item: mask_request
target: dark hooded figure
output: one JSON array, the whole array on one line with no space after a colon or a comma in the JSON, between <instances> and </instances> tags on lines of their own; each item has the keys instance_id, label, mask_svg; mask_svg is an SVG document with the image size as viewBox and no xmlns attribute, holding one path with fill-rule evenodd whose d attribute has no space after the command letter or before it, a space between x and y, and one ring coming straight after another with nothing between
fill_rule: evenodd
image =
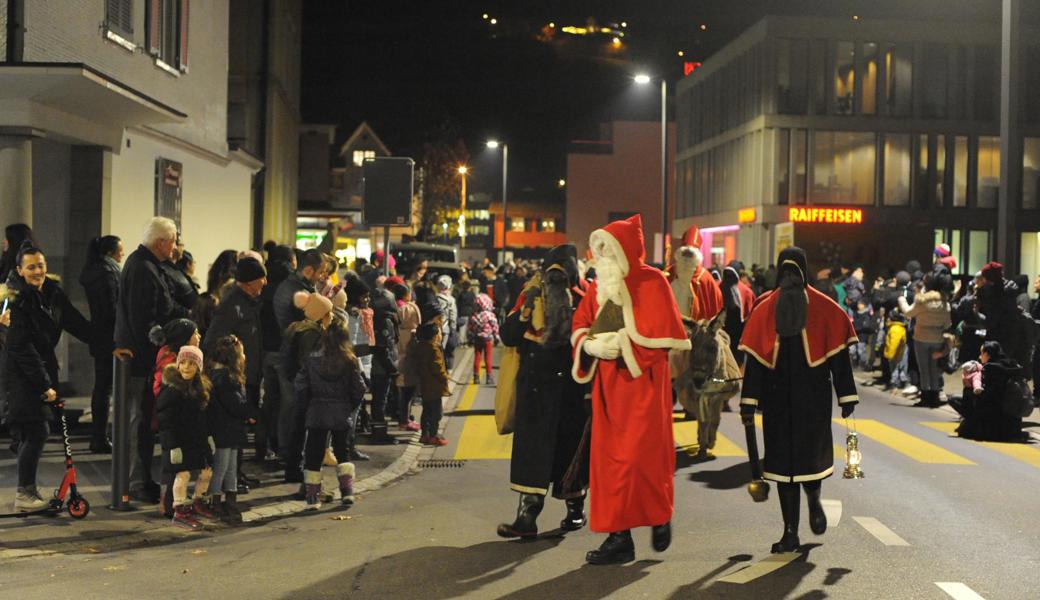
<instances>
[{"instance_id":1,"label":"dark hooded figure","mask_svg":"<svg viewBox=\"0 0 1040 600\"><path fill-rule=\"evenodd\" d=\"M740 278L738 271L734 266L727 266L722 273L721 291L723 296L725 317L724 328L730 339L731 350L738 364L743 364L744 356L738 347L744 327L744 309L739 286Z\"/></svg>"},{"instance_id":2,"label":"dark hooded figure","mask_svg":"<svg viewBox=\"0 0 1040 600\"><path fill-rule=\"evenodd\" d=\"M518 349L520 361L516 382L516 407L510 476L511 488L521 494L515 522L498 526L498 535L507 538L536 536L538 531L536 522L551 484L553 496L565 500L568 514L559 526L565 531L577 530L585 525L584 503L588 479L588 463L586 458L578 457L572 482L564 477L575 458L587 421L585 402L586 385L576 383L571 376L572 359L570 341L573 313L583 295L579 286L575 245L565 244L551 250L542 267L521 292L517 303L506 319L501 330L502 343Z\"/></svg>"},{"instance_id":3,"label":"dark hooded figure","mask_svg":"<svg viewBox=\"0 0 1040 600\"><path fill-rule=\"evenodd\" d=\"M817 535L825 533L827 522L820 500L821 481L833 473L833 444L831 431L832 385L845 418L851 415L858 400L848 346L858 342L852 325L845 310L824 294L806 284L806 259L803 249L791 247L781 252L778 261L778 288L760 299L746 324L740 346L749 355L742 387L741 414L745 424L752 422L756 410L762 411L765 451L763 477L777 482L784 524L783 537L771 547L774 553L794 551L800 546L798 535L800 491L799 484L805 489L808 500L811 530Z\"/></svg>"}]
</instances>

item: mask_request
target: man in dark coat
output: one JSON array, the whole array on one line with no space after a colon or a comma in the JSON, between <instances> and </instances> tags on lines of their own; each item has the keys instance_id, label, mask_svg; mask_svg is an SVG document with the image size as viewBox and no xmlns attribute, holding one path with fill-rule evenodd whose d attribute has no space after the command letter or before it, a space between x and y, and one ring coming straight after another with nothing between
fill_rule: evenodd
<instances>
[{"instance_id":1,"label":"man in dark coat","mask_svg":"<svg viewBox=\"0 0 1040 600\"><path fill-rule=\"evenodd\" d=\"M278 244L269 251L266 266L268 282L261 294L261 307L260 316L262 331L263 355L263 401L261 421L270 449L275 452L279 450L278 417L281 404L281 390L278 373L281 367L280 347L284 330L280 328L274 313L273 301L276 292L282 282L292 275L296 267L296 258L292 248ZM258 456L257 461L265 457Z\"/></svg>"},{"instance_id":2,"label":"man in dark coat","mask_svg":"<svg viewBox=\"0 0 1040 600\"><path fill-rule=\"evenodd\" d=\"M162 216L149 220L142 244L127 258L120 276L120 289L116 315L115 342L117 356L131 361L130 388L132 394L130 432L132 454L130 473L130 491L133 498L154 503L159 502L160 488L151 476L151 465L154 452L155 437L150 425L156 402L151 390L152 376L158 349L148 338L151 327L164 325L175 318L188 318L188 310L176 302L171 293L168 280L163 274L161 263L171 259L176 244L177 234L176 223Z\"/></svg>"},{"instance_id":3,"label":"man in dark coat","mask_svg":"<svg viewBox=\"0 0 1040 600\"><path fill-rule=\"evenodd\" d=\"M273 315L279 332L278 345L280 353L285 332L291 324L304 319L304 312L294 304L294 295L301 291L313 293L316 285L321 279L324 273L324 262L322 253L315 248L304 252L300 255L296 272L289 275L280 283L275 291L271 301ZM291 435L293 420L292 398L294 397L294 388L292 379L279 375L279 386L278 438L280 442L279 451L284 457L285 451L284 447ZM283 362L278 373L285 374L286 366Z\"/></svg>"},{"instance_id":4,"label":"man in dark coat","mask_svg":"<svg viewBox=\"0 0 1040 600\"><path fill-rule=\"evenodd\" d=\"M14 508L17 512L43 509L47 504L37 491L36 472L49 431L48 422L53 416L49 405L57 400L58 362L54 351L63 331L67 331L85 343L89 343L91 336L90 324L72 304L58 283L48 278L46 261L42 251L32 247L23 247L16 256L17 294L10 303L11 315L5 364L7 393L9 402L6 420L18 441L18 484Z\"/></svg>"},{"instance_id":5,"label":"man in dark coat","mask_svg":"<svg viewBox=\"0 0 1040 600\"><path fill-rule=\"evenodd\" d=\"M755 410L762 410L765 448L764 477L777 482L784 525L783 537L771 549L775 553L796 551L800 544L798 534L800 493L799 484L805 489L808 500L811 530L818 536L826 531L826 517L820 502L821 481L833 473L833 444L831 430L832 381L844 417L851 415L858 401L848 347L858 341L846 311L823 293L807 285L806 253L800 248L791 247L780 252L778 288L760 300L747 321L740 346L748 355L742 390L741 413L745 426L752 424Z\"/></svg>"},{"instance_id":6,"label":"man in dark coat","mask_svg":"<svg viewBox=\"0 0 1040 600\"><path fill-rule=\"evenodd\" d=\"M242 344L245 356L246 395L252 414L256 415L259 411L263 348L260 313L261 309L260 295L267 283L267 273L262 264L254 258L246 257L238 260L235 272L236 283L218 307L202 344L203 353L209 354L214 348L219 339L230 334L235 335ZM257 457L265 457L267 442L263 427L258 427L255 439Z\"/></svg>"},{"instance_id":7,"label":"man in dark coat","mask_svg":"<svg viewBox=\"0 0 1040 600\"><path fill-rule=\"evenodd\" d=\"M982 278L976 280L980 286L977 291L979 312L985 316L986 341L998 341L1007 355L1020 365L1030 365L1032 348L1030 327L1017 303L1019 288L1013 281L1004 277L1003 264L996 262L989 262L981 271Z\"/></svg>"},{"instance_id":8,"label":"man in dark coat","mask_svg":"<svg viewBox=\"0 0 1040 600\"><path fill-rule=\"evenodd\" d=\"M588 481L588 460L578 456L578 469L572 481L564 482L564 476L575 459L588 417L585 397L589 386L577 383L570 375L572 359L569 341L573 314L583 295L578 285L577 255L575 245L566 244L552 249L543 264L542 271L518 293L519 301L506 319L501 331L502 343L518 349L520 363L516 381L516 408L510 478L511 488L521 494L515 522L498 526L498 535L507 538L537 536L536 520L551 485L554 497L566 500L567 514L560 527L571 532L585 526L584 502Z\"/></svg>"}]
</instances>

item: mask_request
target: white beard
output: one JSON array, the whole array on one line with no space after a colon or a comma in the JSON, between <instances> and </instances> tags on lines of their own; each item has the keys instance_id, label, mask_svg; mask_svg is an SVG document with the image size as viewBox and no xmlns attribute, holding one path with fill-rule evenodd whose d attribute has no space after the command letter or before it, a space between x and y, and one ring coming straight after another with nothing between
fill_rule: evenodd
<instances>
[{"instance_id":1,"label":"white beard","mask_svg":"<svg viewBox=\"0 0 1040 600\"><path fill-rule=\"evenodd\" d=\"M619 306L623 305L621 290L624 284L624 280L620 268L616 262L611 258L605 256L597 258L595 266L597 281L597 301L602 307L608 300L613 302Z\"/></svg>"}]
</instances>

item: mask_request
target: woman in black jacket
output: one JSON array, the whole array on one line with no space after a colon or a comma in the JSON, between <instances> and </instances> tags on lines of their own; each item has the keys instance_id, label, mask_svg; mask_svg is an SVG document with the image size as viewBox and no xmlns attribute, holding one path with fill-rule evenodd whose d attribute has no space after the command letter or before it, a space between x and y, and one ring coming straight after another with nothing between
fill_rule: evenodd
<instances>
[{"instance_id":1,"label":"woman in black jacket","mask_svg":"<svg viewBox=\"0 0 1040 600\"><path fill-rule=\"evenodd\" d=\"M307 358L295 379L295 401L306 414L307 436L304 461L305 467L304 478L307 508L313 510L320 508L321 469L330 433L333 452L337 458L337 471L342 503L348 506L354 504L353 481L355 470L354 463L343 461L350 458L348 444L354 423L353 418L366 390L359 363L351 348L349 331L343 321L336 318L322 334L318 349Z\"/></svg>"},{"instance_id":2,"label":"woman in black jacket","mask_svg":"<svg viewBox=\"0 0 1040 600\"><path fill-rule=\"evenodd\" d=\"M45 256L41 250L26 243L16 255L16 294L11 303L11 323L7 339L6 382L9 404L6 420L19 443L18 454L18 483L15 511L33 511L47 506L37 490L36 472L49 431L50 403L57 401L58 363L54 350L64 330L88 344L91 336L90 324L72 304L57 282L48 278Z\"/></svg>"},{"instance_id":3,"label":"woman in black jacket","mask_svg":"<svg viewBox=\"0 0 1040 600\"><path fill-rule=\"evenodd\" d=\"M1005 407L1005 395L1010 381L1014 378L1022 377L1023 369L1013 358L1006 355L1001 345L993 340L983 343L980 353L980 361L983 365L982 384L982 393L977 395L967 393L959 400L951 398L951 406L960 413L963 418L956 431L960 437L977 440L1006 442L1013 441L1023 441L1022 418L1016 415L1009 415Z\"/></svg>"},{"instance_id":4,"label":"woman in black jacket","mask_svg":"<svg viewBox=\"0 0 1040 600\"><path fill-rule=\"evenodd\" d=\"M120 265L124 253L123 244L118 236L108 235L92 239L88 248L88 258L79 280L85 291L90 309L92 331L90 342L90 351L94 361L94 384L91 402L93 432L89 450L94 453L111 453L112 448L106 436L109 405L113 382L113 370L112 353L115 349L114 336L119 287Z\"/></svg>"}]
</instances>

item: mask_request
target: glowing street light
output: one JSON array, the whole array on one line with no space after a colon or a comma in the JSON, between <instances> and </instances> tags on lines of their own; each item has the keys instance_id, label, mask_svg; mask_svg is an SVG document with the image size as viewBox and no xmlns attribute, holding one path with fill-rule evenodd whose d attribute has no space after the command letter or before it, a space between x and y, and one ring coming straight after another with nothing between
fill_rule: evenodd
<instances>
[{"instance_id":1,"label":"glowing street light","mask_svg":"<svg viewBox=\"0 0 1040 600\"><path fill-rule=\"evenodd\" d=\"M490 20L490 24L492 25L496 25L498 21L497 22L497 18L491 18Z\"/></svg>"},{"instance_id":2,"label":"glowing street light","mask_svg":"<svg viewBox=\"0 0 1040 600\"><path fill-rule=\"evenodd\" d=\"M651 83L651 76L644 74L637 74L634 78L635 83L641 85L645 85Z\"/></svg>"},{"instance_id":3,"label":"glowing street light","mask_svg":"<svg viewBox=\"0 0 1040 600\"><path fill-rule=\"evenodd\" d=\"M489 16L487 13L483 13L482 16L483 19L486 20L490 17Z\"/></svg>"},{"instance_id":4,"label":"glowing street light","mask_svg":"<svg viewBox=\"0 0 1040 600\"><path fill-rule=\"evenodd\" d=\"M490 149L497 149L501 145L503 152L502 180L503 231L502 249L503 255L507 248L508 222L507 216L508 202L508 144L492 139L486 142L486 147ZM494 247L494 241L492 238L492 243Z\"/></svg>"},{"instance_id":5,"label":"glowing street light","mask_svg":"<svg viewBox=\"0 0 1040 600\"><path fill-rule=\"evenodd\" d=\"M469 172L467 167L463 165L458 167L457 172L461 175L465 175Z\"/></svg>"},{"instance_id":6,"label":"glowing street light","mask_svg":"<svg viewBox=\"0 0 1040 600\"><path fill-rule=\"evenodd\" d=\"M677 52L677 54L679 57L683 57L684 55L684 51L681 50Z\"/></svg>"},{"instance_id":7,"label":"glowing street light","mask_svg":"<svg viewBox=\"0 0 1040 600\"><path fill-rule=\"evenodd\" d=\"M490 140L486 142L486 147L490 149L497 149L499 146L499 142L496 140Z\"/></svg>"},{"instance_id":8,"label":"glowing street light","mask_svg":"<svg viewBox=\"0 0 1040 600\"><path fill-rule=\"evenodd\" d=\"M667 88L667 81L666 77L660 77L661 108L661 190L662 222L661 226L662 250L666 249L666 237L670 229L670 224L668 218L667 185L668 166L667 161L667 122L666 118ZM651 83L652 79L650 75L641 72L633 78L636 85L647 85Z\"/></svg>"},{"instance_id":9,"label":"glowing street light","mask_svg":"<svg viewBox=\"0 0 1040 600\"><path fill-rule=\"evenodd\" d=\"M566 180L561 178L561 179L558 180L557 185L558 183L558 188L564 188L566 185Z\"/></svg>"}]
</instances>

